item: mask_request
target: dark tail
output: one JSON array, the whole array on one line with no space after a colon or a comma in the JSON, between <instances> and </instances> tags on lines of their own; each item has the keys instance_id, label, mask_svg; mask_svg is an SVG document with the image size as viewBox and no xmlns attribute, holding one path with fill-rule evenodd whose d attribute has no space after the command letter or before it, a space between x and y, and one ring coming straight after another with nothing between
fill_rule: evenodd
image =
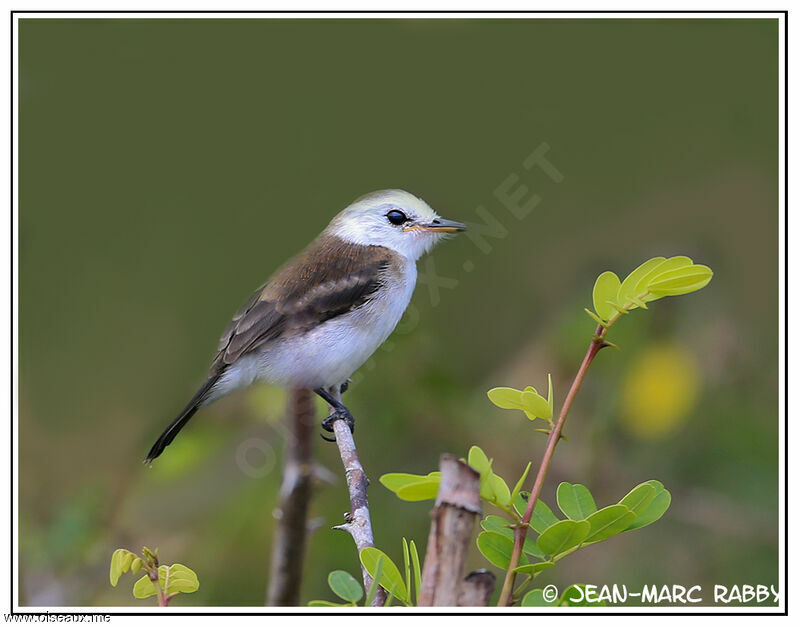
<instances>
[{"instance_id":1,"label":"dark tail","mask_svg":"<svg viewBox=\"0 0 800 628\"><path fill-rule=\"evenodd\" d=\"M145 464L149 464L162 453L167 446L172 442L178 433L192 417L200 407L213 386L219 379L220 375L216 374L211 376L195 394L186 406L181 412L171 423L159 437L151 448L144 461Z\"/></svg>"}]
</instances>

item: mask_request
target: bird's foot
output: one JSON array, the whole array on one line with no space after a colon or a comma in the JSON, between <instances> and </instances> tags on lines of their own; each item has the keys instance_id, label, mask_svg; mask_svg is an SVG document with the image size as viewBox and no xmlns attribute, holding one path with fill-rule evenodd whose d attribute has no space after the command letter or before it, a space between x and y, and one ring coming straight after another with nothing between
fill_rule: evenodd
<instances>
[{"instance_id":1,"label":"bird's foot","mask_svg":"<svg viewBox=\"0 0 800 628\"><path fill-rule=\"evenodd\" d=\"M322 428L329 432L334 432L333 425L336 420L344 420L347 425L350 429L351 433L354 432L354 419L351 413L345 408L336 408L322 423Z\"/></svg>"}]
</instances>

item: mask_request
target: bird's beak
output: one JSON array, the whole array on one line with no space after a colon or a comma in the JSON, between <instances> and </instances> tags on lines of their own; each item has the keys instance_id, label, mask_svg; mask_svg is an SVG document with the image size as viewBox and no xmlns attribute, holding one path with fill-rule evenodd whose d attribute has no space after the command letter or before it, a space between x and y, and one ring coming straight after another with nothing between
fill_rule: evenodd
<instances>
[{"instance_id":1,"label":"bird's beak","mask_svg":"<svg viewBox=\"0 0 800 628\"><path fill-rule=\"evenodd\" d=\"M429 232L438 232L451 233L463 231L467 229L467 225L459 222L442 219L440 218L428 223L423 223L415 224L405 228L404 231L408 231L417 230Z\"/></svg>"}]
</instances>

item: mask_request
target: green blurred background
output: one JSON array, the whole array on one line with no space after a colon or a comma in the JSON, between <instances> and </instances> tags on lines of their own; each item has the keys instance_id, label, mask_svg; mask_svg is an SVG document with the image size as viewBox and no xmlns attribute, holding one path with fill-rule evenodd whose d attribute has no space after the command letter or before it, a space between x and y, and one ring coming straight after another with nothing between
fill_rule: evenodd
<instances>
[{"instance_id":1,"label":"green blurred background","mask_svg":"<svg viewBox=\"0 0 800 628\"><path fill-rule=\"evenodd\" d=\"M283 437L283 392L264 387L236 394L203 411L150 470L140 463L150 444L203 380L220 332L250 292L355 197L378 188L399 187L416 192L446 217L481 224L489 214L497 237L457 237L434 252L435 282L424 259L410 317L357 375L346 400L357 418L359 452L373 483L370 495L377 544L399 562L402 535L425 547L431 503L403 503L376 481L383 473L433 471L442 451L463 455L478 442L512 483L530 458L538 463L545 440L520 413L495 409L484 394L493 385L543 387L551 371L560 404L595 326L585 314L595 276L608 268L623 275L650 256L686 254L716 270L713 282L699 294L664 300L624 318L611 335L622 351L600 353L570 416L542 495L552 506L559 481L585 482L603 504L615 502L640 480L659 478L673 492L673 508L653 527L583 550L540 578L541 583L702 584L709 601L713 584L777 584L777 406L778 28L775 20L710 20L22 19L19 27L20 197L20 577L22 605L149 605L130 596L130 576L115 590L108 583L108 560L115 547L158 546L164 562L184 562L199 573L201 589L173 605L259 605L264 602ZM331 529L348 505L336 448L318 440L314 455L339 481L316 492L311 515L324 521L311 540L302 601L329 596L325 575L336 567L358 572L351 539ZM495 191L505 183L541 200L523 220L512 216ZM522 161L545 142L561 182ZM476 551L469 567L485 565Z\"/></svg>"}]
</instances>

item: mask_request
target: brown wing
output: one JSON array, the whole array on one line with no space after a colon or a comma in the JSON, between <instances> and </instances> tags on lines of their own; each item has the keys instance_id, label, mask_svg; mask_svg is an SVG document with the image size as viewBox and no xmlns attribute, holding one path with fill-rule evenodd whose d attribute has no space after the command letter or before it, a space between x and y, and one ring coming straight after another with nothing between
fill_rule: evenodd
<instances>
[{"instance_id":1,"label":"brown wing","mask_svg":"<svg viewBox=\"0 0 800 628\"><path fill-rule=\"evenodd\" d=\"M244 355L273 339L302 333L325 321L353 310L366 303L381 285L387 269L397 254L383 247L354 245L335 237L323 236L310 245L305 251L282 267L269 282L257 290L234 317L222 336L212 370L220 371Z\"/></svg>"}]
</instances>

